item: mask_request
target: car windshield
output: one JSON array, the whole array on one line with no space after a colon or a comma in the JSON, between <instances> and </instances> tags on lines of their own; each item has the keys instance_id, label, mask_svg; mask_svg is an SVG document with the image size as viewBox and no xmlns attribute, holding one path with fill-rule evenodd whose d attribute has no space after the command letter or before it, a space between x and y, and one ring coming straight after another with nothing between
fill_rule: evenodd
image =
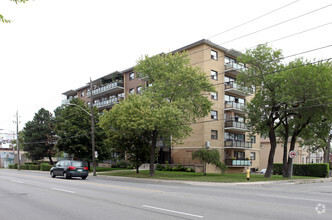
<instances>
[{"instance_id":1,"label":"car windshield","mask_svg":"<svg viewBox=\"0 0 332 220\"><path fill-rule=\"evenodd\" d=\"M72 161L72 166L77 167L84 167L85 165L85 163L81 161Z\"/></svg>"}]
</instances>

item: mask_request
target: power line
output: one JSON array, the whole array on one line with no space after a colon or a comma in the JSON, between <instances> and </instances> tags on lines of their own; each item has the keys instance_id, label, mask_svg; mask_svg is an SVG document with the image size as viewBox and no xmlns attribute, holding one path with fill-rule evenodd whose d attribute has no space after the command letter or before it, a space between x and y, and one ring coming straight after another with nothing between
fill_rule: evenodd
<instances>
[{"instance_id":1,"label":"power line","mask_svg":"<svg viewBox=\"0 0 332 220\"><path fill-rule=\"evenodd\" d=\"M236 26L219 33L216 34L208 38L208 39L213 38L217 36L225 33L235 29L237 28L245 25L261 18L273 13L274 12L275 12L291 5L299 1L300 0L297 0L281 7L264 14L248 21L240 24Z\"/></svg>"},{"instance_id":2,"label":"power line","mask_svg":"<svg viewBox=\"0 0 332 220\"><path fill-rule=\"evenodd\" d=\"M282 37L271 41L266 42L269 43L270 43L285 39L291 37L307 32L323 27L328 25L332 24L332 22L327 22L329 23L326 23L322 25L316 26L312 28L301 31L293 34ZM253 48L254 48L258 46L251 46L253 47L248 47L250 48L239 50L242 51Z\"/></svg>"},{"instance_id":3,"label":"power line","mask_svg":"<svg viewBox=\"0 0 332 220\"><path fill-rule=\"evenodd\" d=\"M255 34L268 29L275 27L280 25L291 21L302 17L318 11L326 8L331 6L332 4L330 4L325 6L324 6L320 8L313 10L298 16L286 20L270 26L264 28L250 33L248 34L243 35L234 39L227 41L226 41L220 44L224 44L235 41L236 40L241 39L248 36Z\"/></svg>"}]
</instances>

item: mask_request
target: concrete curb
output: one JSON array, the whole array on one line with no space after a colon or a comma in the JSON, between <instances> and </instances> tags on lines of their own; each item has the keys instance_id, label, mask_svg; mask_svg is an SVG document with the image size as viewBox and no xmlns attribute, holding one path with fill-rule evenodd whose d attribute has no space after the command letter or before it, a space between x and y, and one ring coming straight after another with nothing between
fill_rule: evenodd
<instances>
[{"instance_id":1,"label":"concrete curb","mask_svg":"<svg viewBox=\"0 0 332 220\"><path fill-rule=\"evenodd\" d=\"M119 180L128 180L138 182L148 182L163 183L184 184L198 186L238 186L259 185L278 185L283 184L287 185L294 184L306 184L317 183L332 182L332 177L328 178L308 179L284 180L269 181L249 182L226 183L218 182L211 182L189 181L171 180L153 179L139 178L114 176L100 175L98 177L98 172L97 174L97 178L101 178L105 177L105 179L111 179L111 178Z\"/></svg>"}]
</instances>

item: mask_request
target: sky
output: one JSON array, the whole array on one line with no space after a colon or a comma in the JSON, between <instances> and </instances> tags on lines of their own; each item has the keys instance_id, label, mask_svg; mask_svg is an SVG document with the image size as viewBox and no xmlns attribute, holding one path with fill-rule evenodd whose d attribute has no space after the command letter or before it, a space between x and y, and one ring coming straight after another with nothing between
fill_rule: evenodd
<instances>
[{"instance_id":1,"label":"sky","mask_svg":"<svg viewBox=\"0 0 332 220\"><path fill-rule=\"evenodd\" d=\"M113 72L133 67L138 59L145 55L151 56L163 52L169 52L202 39L207 39L229 49L233 48L242 52L259 44L273 41L270 46L283 51L284 57L324 47L321 49L288 58L292 59L301 56L309 60L332 58L332 0L280 0L276 1L258 0L166 0L123 0L119 1L103 0L36 0L17 5L9 0L0 0L0 13L14 22L7 24L0 23L0 92L1 96L0 119L0 133L16 131L16 126L13 122L17 111L20 117L19 129L21 130L26 122L32 120L34 115L41 107L53 112L65 97L61 94L71 89L76 89L93 80Z\"/></svg>"}]
</instances>

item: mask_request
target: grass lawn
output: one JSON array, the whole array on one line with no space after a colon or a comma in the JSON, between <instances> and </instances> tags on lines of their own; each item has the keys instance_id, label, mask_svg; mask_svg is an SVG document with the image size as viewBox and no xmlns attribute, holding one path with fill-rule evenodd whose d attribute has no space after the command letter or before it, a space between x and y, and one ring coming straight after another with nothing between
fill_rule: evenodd
<instances>
[{"instance_id":1,"label":"grass lawn","mask_svg":"<svg viewBox=\"0 0 332 220\"><path fill-rule=\"evenodd\" d=\"M105 172L109 171L122 170L131 170L133 169L121 168L117 168L103 167L96 167L96 172ZM93 170L93 169L91 166L89 171L92 172Z\"/></svg>"},{"instance_id":2,"label":"grass lawn","mask_svg":"<svg viewBox=\"0 0 332 220\"><path fill-rule=\"evenodd\" d=\"M205 177L202 173L186 172L162 171L155 171L155 176L150 178L148 170L144 170L137 174L133 171L123 171L98 174L101 175L120 176L125 177L144 178L153 179L176 180L192 181L213 182L222 182L226 183L239 182L249 182L279 180L289 180L289 178L284 178L280 175L272 175L271 178L264 178L264 175L258 174L250 174L250 181L247 181L246 174L207 174ZM293 179L313 179L318 177L297 176L293 176Z\"/></svg>"}]
</instances>

